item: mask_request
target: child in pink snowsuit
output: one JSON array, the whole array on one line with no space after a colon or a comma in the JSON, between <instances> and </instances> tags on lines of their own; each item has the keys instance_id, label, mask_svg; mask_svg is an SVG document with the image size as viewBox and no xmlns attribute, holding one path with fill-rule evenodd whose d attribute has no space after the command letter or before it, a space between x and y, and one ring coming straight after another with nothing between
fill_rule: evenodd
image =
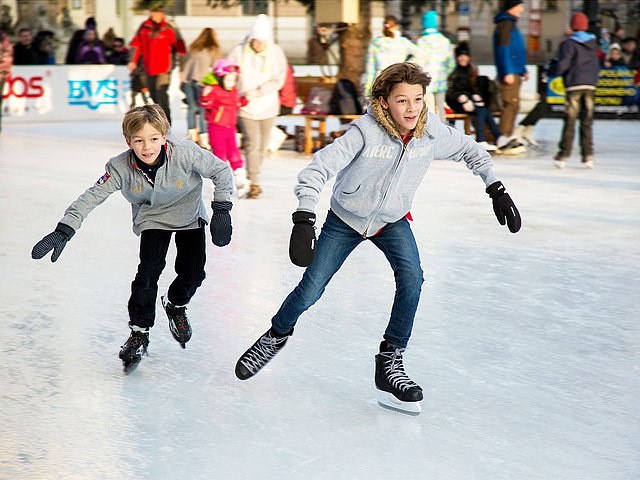
<instances>
[{"instance_id":1,"label":"child in pink snowsuit","mask_svg":"<svg viewBox=\"0 0 640 480\"><path fill-rule=\"evenodd\" d=\"M214 65L212 74L208 74L203 81L204 86L201 94L200 103L205 110L205 115L208 125L208 132L213 154L219 158L228 162L232 168L238 194L242 198L247 192L249 184L246 178L246 172L243 167L244 163L236 139L236 131L237 118L239 109L249 103L245 97L240 97L236 87L239 71L239 67L227 59L218 59Z\"/></svg>"}]
</instances>

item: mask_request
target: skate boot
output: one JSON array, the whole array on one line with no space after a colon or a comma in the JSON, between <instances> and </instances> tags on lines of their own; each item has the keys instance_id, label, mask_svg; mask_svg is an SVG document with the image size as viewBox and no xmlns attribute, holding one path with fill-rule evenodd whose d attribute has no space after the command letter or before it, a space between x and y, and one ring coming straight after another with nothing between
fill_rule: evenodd
<instances>
[{"instance_id":1,"label":"skate boot","mask_svg":"<svg viewBox=\"0 0 640 480\"><path fill-rule=\"evenodd\" d=\"M239 359L236 365L235 372L237 377L241 380L245 380L250 378L256 374L263 367L283 348L287 341L289 336L293 333L293 329L287 334L283 336L276 336L270 328L266 333L261 336Z\"/></svg>"},{"instance_id":2,"label":"skate boot","mask_svg":"<svg viewBox=\"0 0 640 480\"><path fill-rule=\"evenodd\" d=\"M380 406L393 410L412 415L418 415L421 411L419 402L423 399L423 395L421 387L411 380L404 371L403 360L402 356L405 349L392 347L386 341L382 341L380 345L380 353L375 356L376 363L375 378L375 383L378 390L378 402Z\"/></svg>"},{"instance_id":3,"label":"skate boot","mask_svg":"<svg viewBox=\"0 0 640 480\"><path fill-rule=\"evenodd\" d=\"M183 349L186 348L186 344L190 339L192 335L192 330L186 314L186 305L180 306L175 305L168 301L167 295L161 297L162 304L165 309L169 322L169 328L174 338L179 342Z\"/></svg>"},{"instance_id":4,"label":"skate boot","mask_svg":"<svg viewBox=\"0 0 640 480\"><path fill-rule=\"evenodd\" d=\"M130 326L131 332L129 338L121 348L119 356L123 363L124 371L126 372L137 366L146 352L149 344L149 329L132 325Z\"/></svg>"}]
</instances>

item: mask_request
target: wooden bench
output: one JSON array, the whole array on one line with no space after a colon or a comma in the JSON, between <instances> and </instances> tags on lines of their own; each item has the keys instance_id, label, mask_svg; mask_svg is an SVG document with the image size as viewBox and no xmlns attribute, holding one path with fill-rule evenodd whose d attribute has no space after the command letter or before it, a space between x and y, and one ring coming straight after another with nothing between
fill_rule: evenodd
<instances>
[{"instance_id":1,"label":"wooden bench","mask_svg":"<svg viewBox=\"0 0 640 480\"><path fill-rule=\"evenodd\" d=\"M324 115L302 114L288 114L283 117L301 118L304 119L304 146L303 150L305 154L312 154L314 147L314 137L321 148L326 144L327 136L327 120L331 119L335 119L343 121L351 121L360 117L360 115L346 115L330 114ZM465 134L470 135L474 132L472 122L471 116L466 114L456 113L451 113L446 116L447 120L463 120Z\"/></svg>"},{"instance_id":2,"label":"wooden bench","mask_svg":"<svg viewBox=\"0 0 640 480\"><path fill-rule=\"evenodd\" d=\"M281 117L304 118L304 146L303 150L305 154L312 154L314 149L314 142L320 147L326 145L327 135L327 129L326 122L330 119L336 119L340 121L351 121L360 117L360 115L347 115L329 114L325 115L307 114L295 114L281 115ZM335 84L335 79L327 77L296 77L297 89L298 96L304 105L307 96L313 87L319 87L332 88ZM461 120L464 122L464 132L468 135L475 133L471 116L465 113L450 113L446 115L446 119L450 121ZM494 112L494 116L499 116L500 112Z\"/></svg>"}]
</instances>

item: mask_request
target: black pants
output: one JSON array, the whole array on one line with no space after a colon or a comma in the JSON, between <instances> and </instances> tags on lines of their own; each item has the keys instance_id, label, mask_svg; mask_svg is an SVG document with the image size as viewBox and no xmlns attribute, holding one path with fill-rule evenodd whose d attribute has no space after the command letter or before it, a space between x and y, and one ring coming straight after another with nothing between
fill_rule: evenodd
<instances>
[{"instance_id":1,"label":"black pants","mask_svg":"<svg viewBox=\"0 0 640 480\"><path fill-rule=\"evenodd\" d=\"M159 278L166 264L166 257L173 232L166 230L158 230L154 229L143 231L140 238L140 261L136 276L131 286L131 296L128 303L130 325L148 328L154 326L158 284ZM206 257L205 231L203 227L195 229L175 231L175 242L177 250L175 269L177 276L170 286L168 292L168 300L175 305L186 305L192 297L205 278L205 273L204 269Z\"/></svg>"},{"instance_id":2,"label":"black pants","mask_svg":"<svg viewBox=\"0 0 640 480\"><path fill-rule=\"evenodd\" d=\"M171 77L170 74L161 74L155 76L147 75L147 84L151 98L162 108L165 113L171 125L170 102L168 92Z\"/></svg>"}]
</instances>

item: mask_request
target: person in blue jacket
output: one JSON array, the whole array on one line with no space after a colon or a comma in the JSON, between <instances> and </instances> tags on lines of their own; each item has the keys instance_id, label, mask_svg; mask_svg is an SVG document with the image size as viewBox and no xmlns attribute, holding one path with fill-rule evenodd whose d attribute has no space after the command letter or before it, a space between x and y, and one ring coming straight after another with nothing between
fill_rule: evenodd
<instances>
[{"instance_id":1,"label":"person in blue jacket","mask_svg":"<svg viewBox=\"0 0 640 480\"><path fill-rule=\"evenodd\" d=\"M580 125L580 143L582 163L586 168L593 168L594 157L593 134L593 122L596 86L598 82L600 66L597 50L597 40L595 35L586 31L589 25L588 18L584 13L578 12L571 17L571 28L574 32L571 36L560 43L558 55L552 60L548 73L550 77L562 75L565 89L565 108L564 123L558 152L554 159L556 168L564 168L571 153L575 135L575 124L579 117Z\"/></svg>"},{"instance_id":2,"label":"person in blue jacket","mask_svg":"<svg viewBox=\"0 0 640 480\"><path fill-rule=\"evenodd\" d=\"M512 141L516 117L518 113L520 104L520 91L522 80L528 80L528 74L526 66L527 58L524 39L517 26L517 20L524 13L525 9L522 0L504 0L501 11L494 18L495 28L493 39L494 58L499 82L503 106L499 127L507 142ZM498 148L506 146L498 144Z\"/></svg>"},{"instance_id":3,"label":"person in blue jacket","mask_svg":"<svg viewBox=\"0 0 640 480\"><path fill-rule=\"evenodd\" d=\"M409 223L411 206L417 190L434 158L465 162L466 166L483 180L500 223L514 233L520 229L521 222L518 210L493 171L491 156L472 139L454 128L444 125L436 114L426 110L424 97L431 78L416 63L402 62L387 67L374 79L367 113L352 123L344 135L314 154L312 162L300 172L295 190L299 206L292 216L294 224L289 246L290 259L298 266L307 267L299 284L289 295L271 321L271 327L238 360L235 371L238 378L245 380L253 376L273 358L292 334L298 318L320 298L330 280L353 250L365 241L370 241L384 253L394 272L396 291L389 321L376 360L375 382L381 405L412 414L419 414L423 391L404 371L403 354L410 337L423 283L423 274L417 245ZM335 176L330 208L316 244L315 229L315 209L324 186Z\"/></svg>"}]
</instances>

